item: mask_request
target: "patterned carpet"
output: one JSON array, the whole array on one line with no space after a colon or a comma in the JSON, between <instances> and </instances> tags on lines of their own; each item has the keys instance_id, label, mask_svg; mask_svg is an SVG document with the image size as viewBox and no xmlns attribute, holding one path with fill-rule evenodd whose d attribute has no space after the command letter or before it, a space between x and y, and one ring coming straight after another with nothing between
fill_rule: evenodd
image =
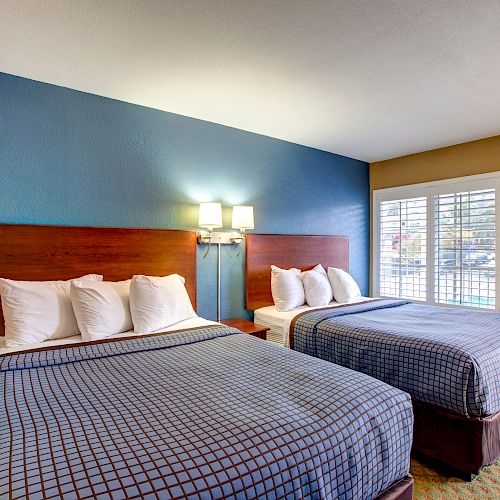
<instances>
[{"instance_id":1,"label":"patterned carpet","mask_svg":"<svg viewBox=\"0 0 500 500\"><path fill-rule=\"evenodd\" d=\"M415 483L415 500L431 499L436 500L500 500L500 461L494 465L484 468L478 476L471 482L467 482L430 467L414 458L412 458L411 465L411 474L413 475Z\"/></svg>"}]
</instances>

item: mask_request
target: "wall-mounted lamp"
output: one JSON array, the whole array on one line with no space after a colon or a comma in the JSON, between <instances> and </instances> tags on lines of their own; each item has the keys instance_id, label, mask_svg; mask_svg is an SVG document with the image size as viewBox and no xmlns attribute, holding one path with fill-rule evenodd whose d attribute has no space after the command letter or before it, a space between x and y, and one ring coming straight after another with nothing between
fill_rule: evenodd
<instances>
[{"instance_id":1,"label":"wall-mounted lamp","mask_svg":"<svg viewBox=\"0 0 500 500\"><path fill-rule=\"evenodd\" d=\"M221 255L220 244L241 244L244 238L245 231L254 228L253 206L234 206L232 214L232 229L240 229L240 233L233 233L221 231L213 231L213 229L222 227L222 211L220 203L200 203L198 226L207 230L198 231L197 238L199 244L208 244L208 247L203 258L207 256L212 244L217 244L218 250L217 279L217 319L220 320L220 259ZM241 255L241 248L237 255Z\"/></svg>"},{"instance_id":2,"label":"wall-mounted lamp","mask_svg":"<svg viewBox=\"0 0 500 500\"><path fill-rule=\"evenodd\" d=\"M254 219L253 206L245 206L234 206L232 214L232 229L240 229L240 234L234 232L231 237L231 241L234 243L240 243L244 238L245 231L248 229L254 229Z\"/></svg>"},{"instance_id":3,"label":"wall-mounted lamp","mask_svg":"<svg viewBox=\"0 0 500 500\"><path fill-rule=\"evenodd\" d=\"M211 243L211 238L213 229L222 227L222 211L220 203L200 203L199 210L198 227L207 229L207 231L198 231L198 242L201 244L207 244Z\"/></svg>"},{"instance_id":4,"label":"wall-mounted lamp","mask_svg":"<svg viewBox=\"0 0 500 500\"><path fill-rule=\"evenodd\" d=\"M240 244L244 238L245 231L249 229L254 229L254 221L253 206L234 206L232 213L232 228L240 230L240 233L234 232L233 233L222 231L213 231L214 229L222 227L222 212L220 203L200 203L198 226L205 229L197 232L198 244Z\"/></svg>"}]
</instances>

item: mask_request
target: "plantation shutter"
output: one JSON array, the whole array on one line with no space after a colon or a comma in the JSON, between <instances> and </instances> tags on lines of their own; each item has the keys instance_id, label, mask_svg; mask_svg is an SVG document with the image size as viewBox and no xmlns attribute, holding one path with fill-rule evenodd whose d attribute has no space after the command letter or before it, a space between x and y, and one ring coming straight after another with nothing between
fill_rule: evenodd
<instances>
[{"instance_id":1,"label":"plantation shutter","mask_svg":"<svg viewBox=\"0 0 500 500\"><path fill-rule=\"evenodd\" d=\"M386 201L381 201L379 209L380 216L379 227L379 267L378 271L379 285L379 294L384 297L405 298L425 301L427 292L427 197L416 197L412 198Z\"/></svg>"},{"instance_id":2,"label":"plantation shutter","mask_svg":"<svg viewBox=\"0 0 500 500\"><path fill-rule=\"evenodd\" d=\"M495 239L495 187L487 189L460 191L434 195L434 302L440 304L448 304L490 309L495 309L495 281L496 269L495 254L496 250Z\"/></svg>"}]
</instances>

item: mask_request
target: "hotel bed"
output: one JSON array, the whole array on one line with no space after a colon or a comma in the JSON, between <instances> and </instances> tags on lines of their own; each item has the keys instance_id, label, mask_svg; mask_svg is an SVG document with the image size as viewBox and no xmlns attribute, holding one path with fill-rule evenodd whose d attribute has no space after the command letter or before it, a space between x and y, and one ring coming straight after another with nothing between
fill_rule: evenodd
<instances>
[{"instance_id":1,"label":"hotel bed","mask_svg":"<svg viewBox=\"0 0 500 500\"><path fill-rule=\"evenodd\" d=\"M412 498L413 484L408 472L413 418L410 398L406 393L363 374L261 340L219 324L195 318L189 324L177 325L175 330L142 335L125 334L91 342L70 341L5 351L0 356L0 416L0 497L110 498L159 497L172 498L279 497L302 498ZM193 232L156 231L153 238L147 230L120 230L119 238L113 229L0 226L0 237L6 243L0 251L0 274L15 279L65 278L90 272L109 273L111 279L122 279L136 272L153 275L180 272L192 278L185 283L191 293L195 288L195 241ZM135 243L133 258L125 255L116 247L131 248L131 238ZM69 249L66 242L76 240L79 244ZM30 233L37 236L40 243L34 246ZM34 257L45 264L33 268ZM109 264L105 255L113 255L113 264ZM12 255L19 266L12 266Z\"/></svg>"},{"instance_id":2,"label":"hotel bed","mask_svg":"<svg viewBox=\"0 0 500 500\"><path fill-rule=\"evenodd\" d=\"M320 308L299 307L292 311L280 312L271 305L269 266L310 268L318 263L348 269L347 241L333 237L322 237L322 250L318 249L313 242L316 237L298 236L249 235L247 241L247 307L255 310L255 322L270 327L273 340L283 338L283 343L298 351L368 374L412 394L415 417L414 449L450 465L466 474L477 474L482 466L493 462L500 457L500 315L496 314L412 304L408 301L358 299L358 304L334 304ZM288 249L276 251L272 244L288 239Z\"/></svg>"}]
</instances>

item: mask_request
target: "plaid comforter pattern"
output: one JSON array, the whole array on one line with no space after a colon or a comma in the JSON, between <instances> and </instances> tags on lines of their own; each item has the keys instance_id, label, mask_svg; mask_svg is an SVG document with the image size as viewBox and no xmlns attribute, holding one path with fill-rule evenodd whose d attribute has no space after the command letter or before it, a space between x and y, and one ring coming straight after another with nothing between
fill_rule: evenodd
<instances>
[{"instance_id":1,"label":"plaid comforter pattern","mask_svg":"<svg viewBox=\"0 0 500 500\"><path fill-rule=\"evenodd\" d=\"M195 330L13 355L0 357L0 496L14 498L256 498L374 498L408 473L413 420L409 395L363 374L280 347L221 325Z\"/></svg>"},{"instance_id":2,"label":"plaid comforter pattern","mask_svg":"<svg viewBox=\"0 0 500 500\"><path fill-rule=\"evenodd\" d=\"M466 417L480 417L490 415L500 411L500 314L455 309L415 304L406 301L378 300L340 308L317 310L298 317L291 332L294 349L370 375L410 393L414 399L441 407Z\"/></svg>"}]
</instances>

